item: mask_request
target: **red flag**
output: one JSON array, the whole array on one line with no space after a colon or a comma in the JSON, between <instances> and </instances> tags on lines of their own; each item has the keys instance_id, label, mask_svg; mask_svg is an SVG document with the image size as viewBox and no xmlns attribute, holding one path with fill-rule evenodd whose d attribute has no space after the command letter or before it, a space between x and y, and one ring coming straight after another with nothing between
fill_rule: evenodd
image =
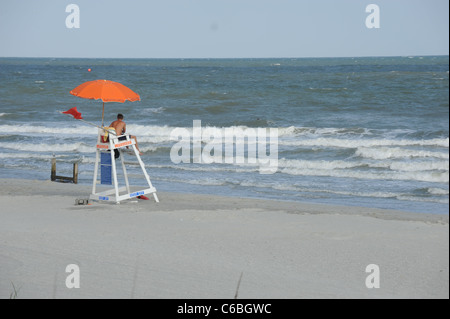
<instances>
[{"instance_id":1,"label":"red flag","mask_svg":"<svg viewBox=\"0 0 450 319\"><path fill-rule=\"evenodd\" d=\"M70 109L67 111L61 113L65 114L69 114L71 115L76 119L83 119L80 112L78 112L76 107L74 107Z\"/></svg>"}]
</instances>

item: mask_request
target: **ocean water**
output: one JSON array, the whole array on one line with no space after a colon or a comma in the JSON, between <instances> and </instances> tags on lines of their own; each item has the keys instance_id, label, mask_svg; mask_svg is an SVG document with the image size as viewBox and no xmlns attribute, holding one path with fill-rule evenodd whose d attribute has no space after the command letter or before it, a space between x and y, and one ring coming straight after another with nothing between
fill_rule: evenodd
<instances>
[{"instance_id":1,"label":"ocean water","mask_svg":"<svg viewBox=\"0 0 450 319\"><path fill-rule=\"evenodd\" d=\"M344 58L298 59L201 59L195 60L170 59L40 59L0 58L0 178L50 179L50 159L56 156L58 175L70 176L74 160L80 163L80 182L90 184L92 179L97 129L60 113L76 105L86 121L100 125L102 102L73 97L69 92L83 82L98 79L118 81L141 95L141 102L105 103L105 124L111 123L119 112L124 114L129 133L137 136L145 163L154 185L159 191L174 191L385 208L427 213L448 214L449 204L449 56L439 57ZM278 170L273 174L260 174L258 165L248 163L173 163L170 153L176 142L169 137L175 128L183 128L192 133L193 120L201 120L202 128L210 127L222 132L227 128L278 128ZM133 156L124 155L134 184L143 183Z\"/></svg>"}]
</instances>

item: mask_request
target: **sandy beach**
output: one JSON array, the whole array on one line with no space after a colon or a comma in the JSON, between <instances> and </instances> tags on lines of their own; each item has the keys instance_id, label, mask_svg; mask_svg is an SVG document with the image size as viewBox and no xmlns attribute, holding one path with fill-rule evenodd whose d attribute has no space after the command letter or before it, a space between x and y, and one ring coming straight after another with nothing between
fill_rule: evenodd
<instances>
[{"instance_id":1,"label":"sandy beach","mask_svg":"<svg viewBox=\"0 0 450 319\"><path fill-rule=\"evenodd\" d=\"M89 197L90 186L40 181L0 179L0 298L8 298L16 293L17 298L231 298L237 294L241 298L449 298L449 233L448 216L391 211L365 208L322 205L191 194L159 193L160 202L136 200L117 204L94 203L84 206L75 206L75 199ZM67 289L66 280L72 273L66 271L66 266L74 263L79 267L80 288ZM366 273L366 267L371 264L378 265L380 287L369 289L365 280L374 273Z\"/></svg>"}]
</instances>

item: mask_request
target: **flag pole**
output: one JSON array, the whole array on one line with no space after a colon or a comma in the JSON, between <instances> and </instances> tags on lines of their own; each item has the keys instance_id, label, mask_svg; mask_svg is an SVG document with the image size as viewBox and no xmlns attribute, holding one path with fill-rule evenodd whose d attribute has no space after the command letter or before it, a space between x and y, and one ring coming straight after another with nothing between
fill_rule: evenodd
<instances>
[{"instance_id":1,"label":"flag pole","mask_svg":"<svg viewBox=\"0 0 450 319\"><path fill-rule=\"evenodd\" d=\"M103 125L101 126L99 126L93 123L86 121L82 119L77 119L72 116L75 119L87 124L98 128L103 130L104 131L112 134L117 136L116 132L113 132L108 130L103 127ZM60 111L61 114L64 114L63 112ZM66 115L72 115L70 114L65 114Z\"/></svg>"}]
</instances>

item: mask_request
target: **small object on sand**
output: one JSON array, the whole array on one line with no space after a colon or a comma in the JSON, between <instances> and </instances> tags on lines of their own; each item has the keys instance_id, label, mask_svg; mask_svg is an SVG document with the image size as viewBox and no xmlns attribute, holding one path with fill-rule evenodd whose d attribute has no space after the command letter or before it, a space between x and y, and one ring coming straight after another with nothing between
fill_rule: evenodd
<instances>
[{"instance_id":1,"label":"small object on sand","mask_svg":"<svg viewBox=\"0 0 450 319\"><path fill-rule=\"evenodd\" d=\"M89 202L89 200L87 199L76 199L75 201L75 205L90 205Z\"/></svg>"},{"instance_id":2,"label":"small object on sand","mask_svg":"<svg viewBox=\"0 0 450 319\"><path fill-rule=\"evenodd\" d=\"M149 200L149 198L143 195L136 197L139 199L145 200Z\"/></svg>"}]
</instances>

